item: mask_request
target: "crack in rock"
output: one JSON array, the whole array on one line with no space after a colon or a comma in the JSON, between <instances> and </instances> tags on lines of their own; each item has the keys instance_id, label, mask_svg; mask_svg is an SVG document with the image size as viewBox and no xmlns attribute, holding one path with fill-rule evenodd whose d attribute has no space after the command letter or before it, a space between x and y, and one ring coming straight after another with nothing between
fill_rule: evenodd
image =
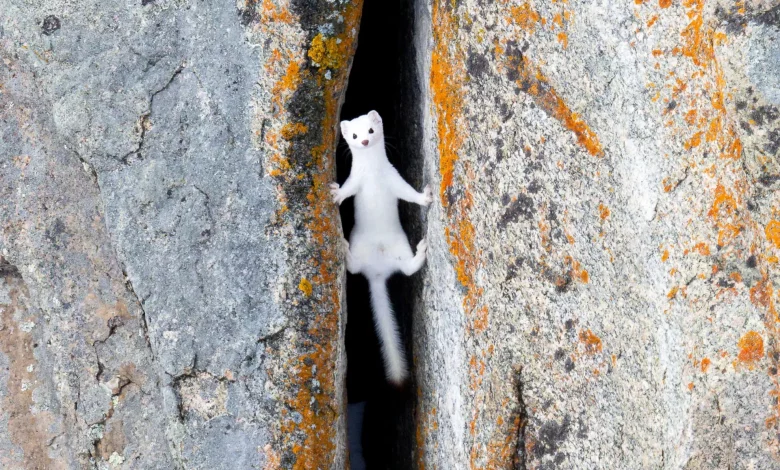
<instances>
[{"instance_id":1,"label":"crack in rock","mask_svg":"<svg viewBox=\"0 0 780 470\"><path fill-rule=\"evenodd\" d=\"M522 375L522 366L515 371L515 388L517 392L518 410L519 423L517 431L517 443L514 467L517 470L524 470L527 468L526 447L526 428L528 421L528 411L523 397L524 385Z\"/></svg>"},{"instance_id":2,"label":"crack in rock","mask_svg":"<svg viewBox=\"0 0 780 470\"><path fill-rule=\"evenodd\" d=\"M136 147L132 150L128 152L119 159L125 166L130 164L129 158L133 155L137 155L140 159L140 154L145 142L146 133L151 127L151 116L153 112L154 101L157 95L169 88L169 87L177 77L181 74L185 67L185 63L176 68L171 76L165 84L159 89L151 93L149 100L148 111L140 115L136 125L137 129L136 131L139 135L138 141Z\"/></svg>"}]
</instances>

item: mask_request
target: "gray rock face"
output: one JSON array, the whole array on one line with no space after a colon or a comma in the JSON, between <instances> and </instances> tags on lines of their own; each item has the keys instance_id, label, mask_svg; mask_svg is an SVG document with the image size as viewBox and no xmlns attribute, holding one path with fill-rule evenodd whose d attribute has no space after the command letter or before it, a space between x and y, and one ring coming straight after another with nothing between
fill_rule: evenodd
<instances>
[{"instance_id":1,"label":"gray rock face","mask_svg":"<svg viewBox=\"0 0 780 470\"><path fill-rule=\"evenodd\" d=\"M12 0L0 3L0 111L2 126L0 302L2 310L0 362L0 468L344 468L342 269L336 249L340 231L325 183L331 180L337 112L354 47L361 5L348 2L248 2L230 6L219 2L141 1L121 4L92 1L31 3Z\"/></svg>"},{"instance_id":2,"label":"gray rock face","mask_svg":"<svg viewBox=\"0 0 780 470\"><path fill-rule=\"evenodd\" d=\"M407 163L413 184L435 183L439 198L416 227L430 240L428 266L412 291L413 416L399 467L454 469L537 468L778 468L778 267L780 248L779 6L776 1L669 0L534 2L432 1L405 2L412 26L401 83L409 88L398 108L408 136L400 147L419 158ZM355 46L361 2L247 0L232 4L175 0L0 2L0 468L273 469L345 468L343 268L337 212L328 195L340 102Z\"/></svg>"},{"instance_id":3,"label":"gray rock face","mask_svg":"<svg viewBox=\"0 0 780 470\"><path fill-rule=\"evenodd\" d=\"M423 292L414 315L414 354L417 368L416 457L419 468L778 468L777 353L777 265L780 248L778 181L777 42L777 2L638 1L634 2L419 2L415 45L420 65L426 180L439 183L441 200L428 214L429 259Z\"/></svg>"}]
</instances>

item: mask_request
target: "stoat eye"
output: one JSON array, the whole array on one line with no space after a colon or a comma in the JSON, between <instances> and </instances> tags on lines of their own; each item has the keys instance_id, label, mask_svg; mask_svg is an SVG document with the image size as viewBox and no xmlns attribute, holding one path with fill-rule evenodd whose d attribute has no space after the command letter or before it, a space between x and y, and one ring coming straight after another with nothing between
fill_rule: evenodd
<instances>
[{"instance_id":1,"label":"stoat eye","mask_svg":"<svg viewBox=\"0 0 780 470\"><path fill-rule=\"evenodd\" d=\"M374 132L373 128L370 128L369 130L369 134L373 134Z\"/></svg>"},{"instance_id":2,"label":"stoat eye","mask_svg":"<svg viewBox=\"0 0 780 470\"><path fill-rule=\"evenodd\" d=\"M357 139L357 135L355 134L353 134L353 139Z\"/></svg>"}]
</instances>

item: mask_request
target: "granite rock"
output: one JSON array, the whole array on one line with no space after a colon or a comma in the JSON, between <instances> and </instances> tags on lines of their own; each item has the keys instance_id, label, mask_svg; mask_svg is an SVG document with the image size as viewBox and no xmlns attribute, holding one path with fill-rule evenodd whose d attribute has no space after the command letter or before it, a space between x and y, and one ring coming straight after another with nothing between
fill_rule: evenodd
<instances>
[{"instance_id":1,"label":"granite rock","mask_svg":"<svg viewBox=\"0 0 780 470\"><path fill-rule=\"evenodd\" d=\"M0 243L0 338L0 468L343 468L345 463L343 316L341 307L343 266L339 261L340 228L325 185L332 179L338 110L353 53L361 6L360 2L248 1L239 3L141 0L130 2L8 0L0 2L1 230Z\"/></svg>"},{"instance_id":2,"label":"granite rock","mask_svg":"<svg viewBox=\"0 0 780 470\"><path fill-rule=\"evenodd\" d=\"M416 362L415 458L419 468L778 468L778 359L777 266L780 247L778 180L778 4L770 1L638 1L417 2L415 39L424 130L425 179L438 184L440 199L426 216L430 258L414 318L413 354Z\"/></svg>"}]
</instances>

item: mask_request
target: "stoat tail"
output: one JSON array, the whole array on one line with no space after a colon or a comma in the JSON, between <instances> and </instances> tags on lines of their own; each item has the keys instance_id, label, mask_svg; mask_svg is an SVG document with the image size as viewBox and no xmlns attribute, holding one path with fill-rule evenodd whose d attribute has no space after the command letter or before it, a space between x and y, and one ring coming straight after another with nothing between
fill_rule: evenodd
<instances>
[{"instance_id":1,"label":"stoat tail","mask_svg":"<svg viewBox=\"0 0 780 470\"><path fill-rule=\"evenodd\" d=\"M408 375L403 347L387 290L385 279L369 279L372 306L376 331L381 343L382 354L384 359L386 374L389 381L398 385L402 384Z\"/></svg>"}]
</instances>

